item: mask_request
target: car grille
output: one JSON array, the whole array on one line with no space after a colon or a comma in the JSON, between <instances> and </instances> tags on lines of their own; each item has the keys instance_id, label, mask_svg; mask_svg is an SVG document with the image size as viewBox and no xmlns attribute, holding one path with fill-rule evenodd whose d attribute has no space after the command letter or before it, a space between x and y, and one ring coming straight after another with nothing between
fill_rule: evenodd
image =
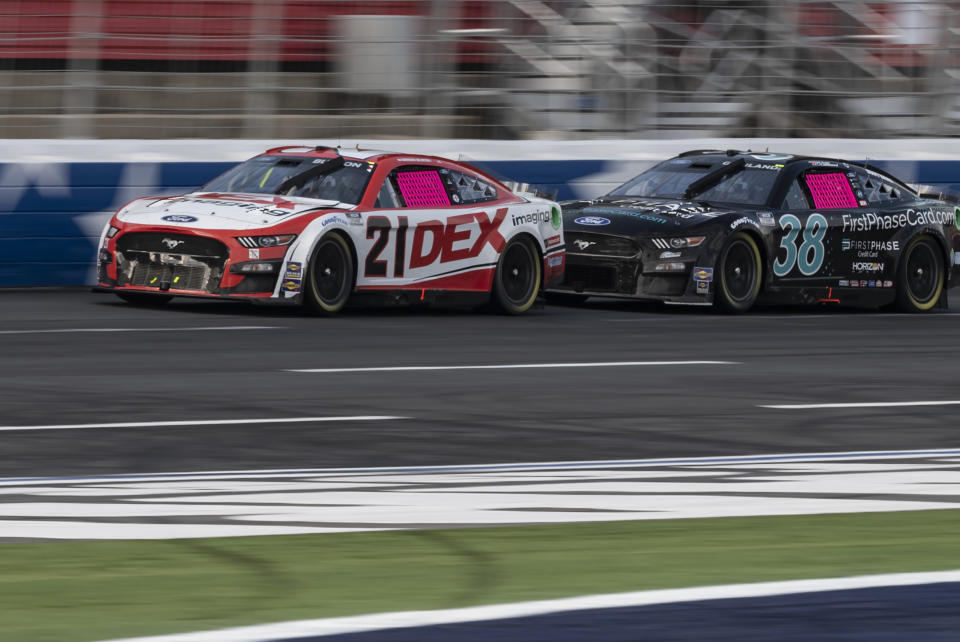
<instances>
[{"instance_id":1,"label":"car grille","mask_svg":"<svg viewBox=\"0 0 960 642\"><path fill-rule=\"evenodd\" d=\"M582 232L566 232L566 251L570 253L625 257L635 256L639 250L637 243L630 238L592 233Z\"/></svg>"},{"instance_id":2,"label":"car grille","mask_svg":"<svg viewBox=\"0 0 960 642\"><path fill-rule=\"evenodd\" d=\"M217 240L187 235L144 233L133 233L117 238L117 257L118 285L128 285L157 288L161 290L183 290L215 292L218 288L229 250Z\"/></svg>"},{"instance_id":3,"label":"car grille","mask_svg":"<svg viewBox=\"0 0 960 642\"><path fill-rule=\"evenodd\" d=\"M117 242L118 251L127 251L159 252L211 257L226 259L229 253L227 247L220 242L206 237L178 234L146 233L129 233L120 237Z\"/></svg>"},{"instance_id":4,"label":"car grille","mask_svg":"<svg viewBox=\"0 0 960 642\"><path fill-rule=\"evenodd\" d=\"M565 269L563 284L577 291L618 291L618 271L613 267L572 264L568 263Z\"/></svg>"}]
</instances>

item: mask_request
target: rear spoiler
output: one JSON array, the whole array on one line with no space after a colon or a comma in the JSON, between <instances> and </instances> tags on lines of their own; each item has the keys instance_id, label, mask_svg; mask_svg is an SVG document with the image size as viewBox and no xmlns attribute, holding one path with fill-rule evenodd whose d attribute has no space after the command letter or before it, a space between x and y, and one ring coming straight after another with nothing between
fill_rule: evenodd
<instances>
[{"instance_id":1,"label":"rear spoiler","mask_svg":"<svg viewBox=\"0 0 960 642\"><path fill-rule=\"evenodd\" d=\"M921 198L946 201L955 205L960 205L960 194L954 191L944 191L942 187L920 184L910 184L910 186Z\"/></svg>"},{"instance_id":2,"label":"rear spoiler","mask_svg":"<svg viewBox=\"0 0 960 642\"><path fill-rule=\"evenodd\" d=\"M522 196L532 196L538 198L549 200L555 200L558 193L558 189L549 190L541 186L533 185L526 183L522 183L514 181L501 181L514 194Z\"/></svg>"}]
</instances>

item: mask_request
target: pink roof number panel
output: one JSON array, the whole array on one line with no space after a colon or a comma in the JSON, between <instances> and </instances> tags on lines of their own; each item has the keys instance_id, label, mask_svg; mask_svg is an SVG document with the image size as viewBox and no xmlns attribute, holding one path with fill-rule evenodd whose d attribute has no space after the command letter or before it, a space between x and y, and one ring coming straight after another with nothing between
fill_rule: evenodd
<instances>
[{"instance_id":1,"label":"pink roof number panel","mask_svg":"<svg viewBox=\"0 0 960 642\"><path fill-rule=\"evenodd\" d=\"M851 207L857 207L858 203L847 177L842 173L823 173L819 174L807 174L805 178L806 184L809 189L814 201L814 207L818 209L825 209Z\"/></svg>"},{"instance_id":2,"label":"pink roof number panel","mask_svg":"<svg viewBox=\"0 0 960 642\"><path fill-rule=\"evenodd\" d=\"M421 171L401 172L397 174L397 182L401 193L407 207L442 207L451 205L445 188L436 169Z\"/></svg>"}]
</instances>

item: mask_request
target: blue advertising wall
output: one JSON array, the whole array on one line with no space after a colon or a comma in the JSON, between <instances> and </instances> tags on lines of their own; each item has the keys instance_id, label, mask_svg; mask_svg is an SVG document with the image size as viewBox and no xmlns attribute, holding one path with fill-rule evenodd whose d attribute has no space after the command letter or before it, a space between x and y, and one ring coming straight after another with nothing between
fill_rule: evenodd
<instances>
[{"instance_id":1,"label":"blue advertising wall","mask_svg":"<svg viewBox=\"0 0 960 642\"><path fill-rule=\"evenodd\" d=\"M0 163L0 287L65 286L92 284L94 278L93 261L99 233L110 214L129 201L142 196L183 193L193 190L234 164L230 162L166 162L144 163L102 162ZM478 162L484 169L501 177L557 191L557 200L596 197L650 165L651 161L594 160L514 160ZM872 161L910 182L918 182L960 192L960 160L931 161Z\"/></svg>"}]
</instances>

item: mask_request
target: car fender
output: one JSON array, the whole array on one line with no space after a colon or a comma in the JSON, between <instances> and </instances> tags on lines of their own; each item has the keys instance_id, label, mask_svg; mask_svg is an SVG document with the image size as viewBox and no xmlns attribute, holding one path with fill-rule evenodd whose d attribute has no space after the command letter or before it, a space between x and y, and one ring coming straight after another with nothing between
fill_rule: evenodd
<instances>
[{"instance_id":1,"label":"car fender","mask_svg":"<svg viewBox=\"0 0 960 642\"><path fill-rule=\"evenodd\" d=\"M306 274L314 249L324 236L335 231L341 232L355 248L357 230L363 230L362 226L349 224L353 220L362 220L349 217L342 211L334 211L319 216L306 225L288 249L281 267L281 272L273 294L273 298L289 298L300 294L302 290L302 280Z\"/></svg>"}]
</instances>

